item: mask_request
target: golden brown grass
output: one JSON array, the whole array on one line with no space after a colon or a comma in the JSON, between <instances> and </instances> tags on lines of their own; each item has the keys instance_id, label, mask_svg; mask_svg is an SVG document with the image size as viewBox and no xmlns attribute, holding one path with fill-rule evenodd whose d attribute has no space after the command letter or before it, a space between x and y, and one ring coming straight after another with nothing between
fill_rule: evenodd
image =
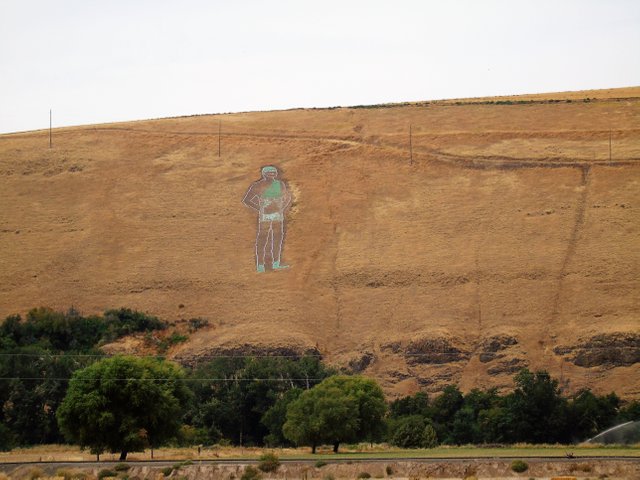
<instances>
[{"instance_id":1,"label":"golden brown grass","mask_svg":"<svg viewBox=\"0 0 640 480\"><path fill-rule=\"evenodd\" d=\"M372 109L300 110L192 117L57 129L52 150L45 131L0 136L0 318L41 304L64 310L72 305L87 314L125 305L169 319L207 317L212 323L169 352L182 358L251 343L268 351L284 345L294 349L318 348L329 362L345 366L368 351L375 359L365 373L378 377L389 394L405 394L423 387L433 392L450 382L463 387L511 386L514 364L547 369L571 391L586 386L628 397L640 396L640 364L606 370L581 368L553 352L555 347L575 344L599 333L637 332L640 205L640 87L620 91L598 91L541 95L534 98L596 98L589 102L496 105L443 103ZM283 255L291 270L257 276L254 270L255 217L239 200L265 164L278 164L294 195ZM468 354L447 364L419 364L403 356L410 343L439 339ZM502 358L485 364L478 359L484 341L497 334L510 334L519 340ZM222 124L222 157L217 156L219 120ZM409 125L413 134L413 164L409 152ZM138 351L138 344L130 339L123 349ZM611 134L613 163L608 161Z\"/></svg>"}]
</instances>

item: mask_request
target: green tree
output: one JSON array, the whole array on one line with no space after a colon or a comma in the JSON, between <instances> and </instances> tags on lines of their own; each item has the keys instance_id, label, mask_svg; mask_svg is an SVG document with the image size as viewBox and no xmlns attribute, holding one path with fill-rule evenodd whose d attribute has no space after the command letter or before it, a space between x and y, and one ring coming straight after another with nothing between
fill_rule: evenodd
<instances>
[{"instance_id":1,"label":"green tree","mask_svg":"<svg viewBox=\"0 0 640 480\"><path fill-rule=\"evenodd\" d=\"M403 448L432 448L438 445L437 434L430 421L419 415L410 415L397 418L392 422L389 434L389 442L393 445Z\"/></svg>"},{"instance_id":2,"label":"green tree","mask_svg":"<svg viewBox=\"0 0 640 480\"><path fill-rule=\"evenodd\" d=\"M318 445L325 443L333 443L338 445L344 439L352 438L358 426L357 409L357 404L354 398L347 396L344 391L334 385L328 385L326 380L315 387L302 393L299 398L291 403L287 410L287 419L283 427L283 432L285 437L298 445L310 445L314 454Z\"/></svg>"},{"instance_id":3,"label":"green tree","mask_svg":"<svg viewBox=\"0 0 640 480\"><path fill-rule=\"evenodd\" d=\"M454 418L456 414L462 407L464 403L464 398L462 393L457 386L452 385L448 385L443 390L441 394L435 398L430 407L431 415L438 437L444 443L455 443L450 434L453 428Z\"/></svg>"},{"instance_id":4,"label":"green tree","mask_svg":"<svg viewBox=\"0 0 640 480\"><path fill-rule=\"evenodd\" d=\"M423 446L423 437L426 425L424 417L417 415L410 415L397 418L390 427L390 431L389 440L392 445L404 448L419 448Z\"/></svg>"},{"instance_id":5,"label":"green tree","mask_svg":"<svg viewBox=\"0 0 640 480\"><path fill-rule=\"evenodd\" d=\"M389 413L391 418L413 415L420 415L424 417L429 416L429 402L427 393L423 392L417 392L412 396L408 396L392 401L389 406Z\"/></svg>"},{"instance_id":6,"label":"green tree","mask_svg":"<svg viewBox=\"0 0 640 480\"><path fill-rule=\"evenodd\" d=\"M9 428L0 422L0 451L6 451L10 450L13 446L13 440L11 432Z\"/></svg>"},{"instance_id":7,"label":"green tree","mask_svg":"<svg viewBox=\"0 0 640 480\"><path fill-rule=\"evenodd\" d=\"M262 358L218 358L201 365L193 374L194 381L190 383L195 393L195 399L186 417L189 424L206 429L210 432L210 441L214 442L223 437L235 444L261 444L265 441L274 446L274 442L286 442L273 423L275 412L271 412L264 423L265 415L290 389L308 389L334 372L323 365L318 357L287 358L281 357L264 357ZM197 381L196 378L217 378L225 381ZM280 427L284 422L285 411L283 411Z\"/></svg>"},{"instance_id":8,"label":"green tree","mask_svg":"<svg viewBox=\"0 0 640 480\"><path fill-rule=\"evenodd\" d=\"M437 434L433 426L429 422L424 429L423 436L423 448L435 448L438 444Z\"/></svg>"},{"instance_id":9,"label":"green tree","mask_svg":"<svg viewBox=\"0 0 640 480\"><path fill-rule=\"evenodd\" d=\"M283 427L284 436L298 445L310 445L314 454L317 445L324 443L333 443L334 452L338 451L340 443L346 441L369 440L384 431L383 419L386 409L382 391L375 381L361 377L335 376L325 380L313 388L302 393L299 398L290 404L287 411L287 420Z\"/></svg>"},{"instance_id":10,"label":"green tree","mask_svg":"<svg viewBox=\"0 0 640 480\"><path fill-rule=\"evenodd\" d=\"M74 373L66 395L57 412L59 426L67 439L91 450L98 455L106 450L120 453L120 460L125 460L130 451L143 451L146 446L156 447L178 434L183 408L189 398L190 393L182 380L184 376L180 368L174 364L158 360L120 356L102 360Z\"/></svg>"},{"instance_id":11,"label":"green tree","mask_svg":"<svg viewBox=\"0 0 640 480\"><path fill-rule=\"evenodd\" d=\"M567 400L561 396L557 380L552 378L547 371L538 371L533 373L527 369L523 369L515 376L516 390L504 398L504 403L510 420L508 441L515 442L548 443L567 442L571 440L571 429L567 427Z\"/></svg>"},{"instance_id":12,"label":"green tree","mask_svg":"<svg viewBox=\"0 0 640 480\"><path fill-rule=\"evenodd\" d=\"M64 397L68 386L67 380L75 370L86 366L95 360L94 355L99 356L103 354L94 347L100 342L105 341L112 321L108 322L100 316L83 317L73 307L66 312L58 312L49 308L41 307L29 311L24 321L19 315L8 316L0 325L0 366L0 419L10 431L15 445L29 445L43 443L59 443L65 440L57 427L56 410ZM151 327L154 322L139 321L138 326ZM131 312L132 316L141 319L148 318L143 314ZM77 352L90 355L77 356Z\"/></svg>"},{"instance_id":13,"label":"green tree","mask_svg":"<svg viewBox=\"0 0 640 480\"><path fill-rule=\"evenodd\" d=\"M640 421L640 401L634 400L625 404L620 408L618 417L617 421L621 423L628 421Z\"/></svg>"},{"instance_id":14,"label":"green tree","mask_svg":"<svg viewBox=\"0 0 640 480\"><path fill-rule=\"evenodd\" d=\"M385 401L384 394L382 390L375 380L359 376L333 376L324 381L329 385L334 385L356 400L357 404L358 427L354 434L353 441L373 441L380 440L385 432L385 425L383 420L387 410L387 405Z\"/></svg>"},{"instance_id":15,"label":"green tree","mask_svg":"<svg viewBox=\"0 0 640 480\"><path fill-rule=\"evenodd\" d=\"M612 426L616 417L620 400L614 393L604 396L598 396L594 394L588 389L584 389L577 393L569 405L569 422L572 428L574 440L579 441L583 441Z\"/></svg>"},{"instance_id":16,"label":"green tree","mask_svg":"<svg viewBox=\"0 0 640 480\"><path fill-rule=\"evenodd\" d=\"M290 445L290 443L283 433L282 428L286 420L287 411L289 404L296 400L304 390L297 388L293 388L281 394L274 404L265 412L261 419L261 423L267 427L269 433L265 438L265 443L269 446Z\"/></svg>"},{"instance_id":17,"label":"green tree","mask_svg":"<svg viewBox=\"0 0 640 480\"><path fill-rule=\"evenodd\" d=\"M488 411L499 404L499 397L495 388L486 391L482 391L478 389L474 389L464 396L462 407L454 414L451 424L451 430L449 436L449 442L460 445L463 444L478 444L487 441L485 429L481 428L479 420L481 412Z\"/></svg>"}]
</instances>

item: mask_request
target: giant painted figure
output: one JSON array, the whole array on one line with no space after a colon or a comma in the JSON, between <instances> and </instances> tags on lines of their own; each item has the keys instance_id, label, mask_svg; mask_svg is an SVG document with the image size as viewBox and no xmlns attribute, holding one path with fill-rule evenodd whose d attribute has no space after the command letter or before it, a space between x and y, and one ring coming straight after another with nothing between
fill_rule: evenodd
<instances>
[{"instance_id":1,"label":"giant painted figure","mask_svg":"<svg viewBox=\"0 0 640 480\"><path fill-rule=\"evenodd\" d=\"M278 169L273 166L264 166L262 170L262 179L253 183L249 188L243 199L244 204L258 212L258 225L256 241L256 266L257 272L265 272L265 266L268 251L272 262L273 271L290 267L281 263L281 255L284 237L284 229L285 211L291 200L291 196L288 192L284 181L278 179Z\"/></svg>"}]
</instances>

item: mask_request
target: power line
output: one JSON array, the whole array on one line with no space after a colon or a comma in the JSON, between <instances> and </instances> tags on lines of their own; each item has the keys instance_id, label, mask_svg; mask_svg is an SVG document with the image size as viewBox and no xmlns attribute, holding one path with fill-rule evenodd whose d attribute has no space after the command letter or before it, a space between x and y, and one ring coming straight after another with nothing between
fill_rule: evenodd
<instances>
[{"instance_id":1,"label":"power line","mask_svg":"<svg viewBox=\"0 0 640 480\"><path fill-rule=\"evenodd\" d=\"M188 377L180 378L78 378L75 380L92 381L153 381L197 381L236 382L271 381L286 382L308 382L325 380L325 378L290 378L286 377L274 378L202 378L192 378ZM72 377L0 377L0 381L5 380L9 381L16 380L42 380L69 381L73 379Z\"/></svg>"},{"instance_id":2,"label":"power line","mask_svg":"<svg viewBox=\"0 0 640 480\"><path fill-rule=\"evenodd\" d=\"M67 354L63 353L59 354L53 353L0 353L0 357L5 356L41 357L58 357L67 358L71 357L106 358L110 358L118 355L142 358L167 359L167 355L147 355L125 354ZM291 354L275 355L257 354L255 355L204 355L200 358L206 360L214 358L295 358L299 359L307 357L321 358L324 356L320 354Z\"/></svg>"},{"instance_id":3,"label":"power line","mask_svg":"<svg viewBox=\"0 0 640 480\"><path fill-rule=\"evenodd\" d=\"M71 358L111 358L118 355L139 358L164 359L173 360L178 362L182 359L170 358L165 355L147 355L125 354L92 354L60 353L28 353L21 352L17 353L0 353L0 357ZM292 358L296 359L311 358L322 358L327 356L322 354L281 354L280 355L262 354L230 355L222 354L208 355L204 355L194 360L197 362L220 358L228 359L265 358ZM459 350L439 350L435 349L428 352L418 353L414 353L392 352L397 355L401 355L407 357L419 357L437 355L449 355L453 356L466 355L477 355L486 354L501 355L507 353L502 350L496 351L473 350L469 351ZM639 350L640 346L615 346L613 347L592 347L587 350L583 350L585 353L603 351L620 350ZM566 355L581 350L577 349L555 355Z\"/></svg>"}]
</instances>

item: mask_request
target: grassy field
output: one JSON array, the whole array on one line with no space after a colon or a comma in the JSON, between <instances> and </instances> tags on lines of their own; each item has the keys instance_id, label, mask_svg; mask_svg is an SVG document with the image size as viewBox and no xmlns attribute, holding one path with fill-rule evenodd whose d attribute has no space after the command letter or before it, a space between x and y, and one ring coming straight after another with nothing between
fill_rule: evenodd
<instances>
[{"instance_id":1,"label":"grassy field","mask_svg":"<svg viewBox=\"0 0 640 480\"><path fill-rule=\"evenodd\" d=\"M607 447L601 446L521 445L497 448L467 446L455 447L441 447L433 449L424 449L406 450L389 447L385 445L359 445L343 445L339 454L333 454L329 447L319 448L317 454L311 455L309 448L290 449L276 449L225 447L212 447L202 448L198 456L197 448L164 448L153 451L154 460L207 460L256 459L266 451L272 451L282 459L317 460L366 460L380 457L397 459L410 458L458 458L475 457L479 458L506 457L522 458L527 457L550 457L565 458L568 452L576 458L625 456L640 457L640 445ZM32 461L36 462L65 461L94 461L95 456L76 447L59 445L44 445L34 447L17 449L7 452L0 452L0 462ZM151 451L130 453L128 459L131 461L151 459ZM117 461L118 454L102 454L101 461Z\"/></svg>"}]
</instances>

